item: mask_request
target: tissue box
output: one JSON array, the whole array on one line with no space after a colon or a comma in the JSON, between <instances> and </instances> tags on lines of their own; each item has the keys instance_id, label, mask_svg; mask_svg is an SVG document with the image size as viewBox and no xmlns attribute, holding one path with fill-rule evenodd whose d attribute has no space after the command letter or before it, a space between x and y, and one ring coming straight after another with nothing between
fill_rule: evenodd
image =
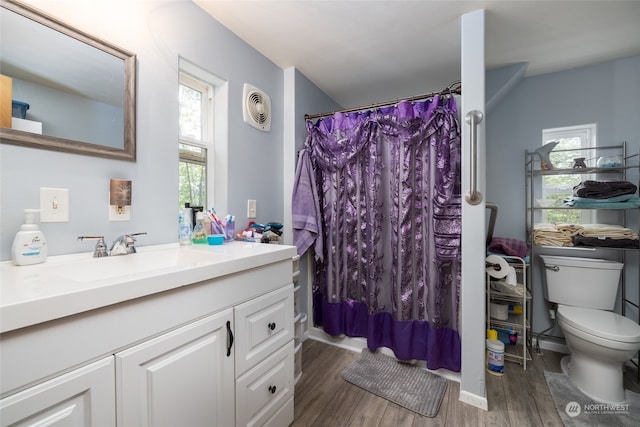
<instances>
[{"instance_id":1,"label":"tissue box","mask_svg":"<svg viewBox=\"0 0 640 427\"><path fill-rule=\"evenodd\" d=\"M42 123L30 120L13 117L12 119L11 126L12 129L38 134L42 134Z\"/></svg>"},{"instance_id":2,"label":"tissue box","mask_svg":"<svg viewBox=\"0 0 640 427\"><path fill-rule=\"evenodd\" d=\"M12 117L20 118L21 119L25 119L26 117L27 110L30 108L29 104L22 102L14 100L12 102Z\"/></svg>"}]
</instances>

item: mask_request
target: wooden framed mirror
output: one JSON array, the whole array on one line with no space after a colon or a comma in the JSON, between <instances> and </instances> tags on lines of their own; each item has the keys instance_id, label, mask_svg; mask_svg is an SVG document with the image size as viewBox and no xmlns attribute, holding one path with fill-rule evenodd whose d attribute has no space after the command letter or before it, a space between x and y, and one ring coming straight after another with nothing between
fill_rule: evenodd
<instances>
[{"instance_id":1,"label":"wooden framed mirror","mask_svg":"<svg viewBox=\"0 0 640 427\"><path fill-rule=\"evenodd\" d=\"M0 142L17 145L129 161L136 161L136 55L78 29L31 6L12 0L0 0L0 71L6 83L8 77L13 99L12 111L20 106L27 116L11 118L11 125L0 127Z\"/></svg>"}]
</instances>

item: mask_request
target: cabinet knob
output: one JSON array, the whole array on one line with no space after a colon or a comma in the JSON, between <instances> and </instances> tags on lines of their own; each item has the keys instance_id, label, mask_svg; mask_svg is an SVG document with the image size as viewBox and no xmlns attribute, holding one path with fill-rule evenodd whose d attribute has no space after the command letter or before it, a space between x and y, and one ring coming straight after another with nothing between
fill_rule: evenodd
<instances>
[{"instance_id":1,"label":"cabinet knob","mask_svg":"<svg viewBox=\"0 0 640 427\"><path fill-rule=\"evenodd\" d=\"M268 390L273 394L275 394L276 390L276 386L274 384L273 386L269 386Z\"/></svg>"},{"instance_id":2,"label":"cabinet knob","mask_svg":"<svg viewBox=\"0 0 640 427\"><path fill-rule=\"evenodd\" d=\"M276 323L274 322L268 324L268 328L273 331L276 327Z\"/></svg>"}]
</instances>

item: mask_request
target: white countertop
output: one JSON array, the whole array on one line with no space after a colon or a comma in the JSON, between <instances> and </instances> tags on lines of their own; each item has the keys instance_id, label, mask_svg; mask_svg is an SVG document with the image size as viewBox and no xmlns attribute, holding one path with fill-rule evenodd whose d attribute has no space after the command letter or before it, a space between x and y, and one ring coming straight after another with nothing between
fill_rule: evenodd
<instances>
[{"instance_id":1,"label":"white countertop","mask_svg":"<svg viewBox=\"0 0 640 427\"><path fill-rule=\"evenodd\" d=\"M296 248L292 246L243 242L236 241L217 246L203 245L181 246L174 244L138 247L138 253L127 255L93 259L92 252L49 257L45 263L28 266L16 266L10 261L0 263L0 333L2 333L137 298L142 297L291 258L296 255Z\"/></svg>"}]
</instances>

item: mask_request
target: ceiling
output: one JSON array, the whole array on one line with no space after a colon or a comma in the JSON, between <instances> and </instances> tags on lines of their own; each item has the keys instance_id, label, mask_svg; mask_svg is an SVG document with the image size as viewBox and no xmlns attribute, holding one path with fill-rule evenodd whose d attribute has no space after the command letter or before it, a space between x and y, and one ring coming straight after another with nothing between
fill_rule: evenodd
<instances>
[{"instance_id":1,"label":"ceiling","mask_svg":"<svg viewBox=\"0 0 640 427\"><path fill-rule=\"evenodd\" d=\"M460 17L465 13L480 9L486 9L485 32L485 53L486 69L492 69L523 62L528 63L527 77L640 54L640 1L426 1L352 1L265 0L257 1L231 0L193 0L203 9L281 68L294 67L342 106L347 108L409 97L443 89L453 81L460 79Z\"/></svg>"}]
</instances>

